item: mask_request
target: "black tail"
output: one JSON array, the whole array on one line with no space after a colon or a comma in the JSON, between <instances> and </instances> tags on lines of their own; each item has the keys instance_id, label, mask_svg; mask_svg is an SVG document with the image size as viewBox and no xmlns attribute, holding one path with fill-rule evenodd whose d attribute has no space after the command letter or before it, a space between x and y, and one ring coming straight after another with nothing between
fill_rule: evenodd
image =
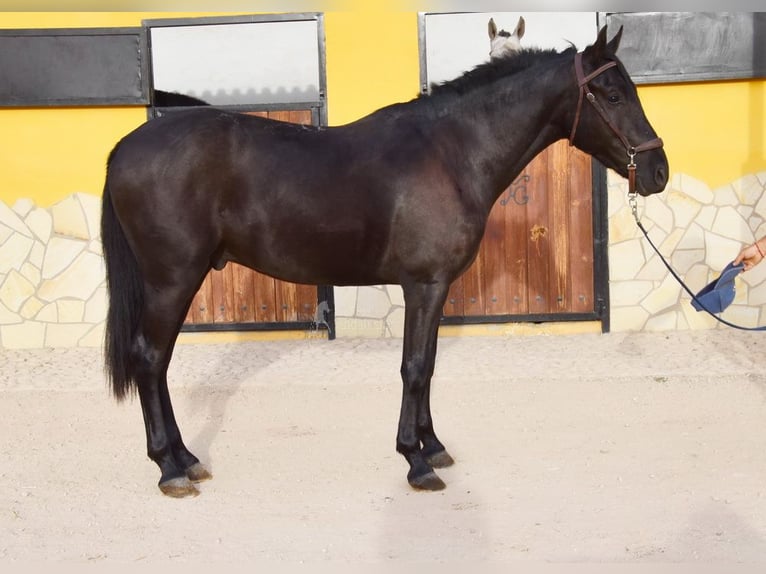
<instances>
[{"instance_id":1,"label":"black tail","mask_svg":"<svg viewBox=\"0 0 766 574\"><path fill-rule=\"evenodd\" d=\"M109 303L106 322L104 354L106 374L114 396L119 401L136 392L136 385L130 359L134 336L139 320L144 297L143 286L138 266L113 207L110 191L109 169L117 148L114 148L107 163L107 173L102 202L101 227L101 237L106 268L106 281Z\"/></svg>"}]
</instances>

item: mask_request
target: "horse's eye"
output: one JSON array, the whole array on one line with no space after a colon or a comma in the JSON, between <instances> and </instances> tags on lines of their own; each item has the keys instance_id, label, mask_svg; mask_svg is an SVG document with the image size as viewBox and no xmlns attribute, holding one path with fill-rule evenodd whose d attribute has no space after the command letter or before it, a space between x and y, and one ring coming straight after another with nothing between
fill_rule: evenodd
<instances>
[{"instance_id":1,"label":"horse's eye","mask_svg":"<svg viewBox=\"0 0 766 574\"><path fill-rule=\"evenodd\" d=\"M616 104L620 102L620 96L616 94L610 94L608 97L608 101L612 104Z\"/></svg>"}]
</instances>

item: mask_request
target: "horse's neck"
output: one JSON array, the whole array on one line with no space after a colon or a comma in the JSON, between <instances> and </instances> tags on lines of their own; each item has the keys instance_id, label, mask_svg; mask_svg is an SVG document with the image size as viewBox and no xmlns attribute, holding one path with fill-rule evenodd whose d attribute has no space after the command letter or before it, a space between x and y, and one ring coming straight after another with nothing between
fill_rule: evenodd
<instances>
[{"instance_id":1,"label":"horse's neck","mask_svg":"<svg viewBox=\"0 0 766 574\"><path fill-rule=\"evenodd\" d=\"M524 74L530 81L523 86L504 80L480 90L497 90L496 94L487 96L478 91L474 94L470 94L456 102L456 112L452 117L461 124L460 130L467 134L472 148L468 154L463 146L462 153L471 157L471 162L458 162L466 167L462 180L478 194L488 211L499 196L512 182L535 156L552 143L566 136L566 124L576 105L576 89L567 80L566 61L542 74Z\"/></svg>"}]
</instances>

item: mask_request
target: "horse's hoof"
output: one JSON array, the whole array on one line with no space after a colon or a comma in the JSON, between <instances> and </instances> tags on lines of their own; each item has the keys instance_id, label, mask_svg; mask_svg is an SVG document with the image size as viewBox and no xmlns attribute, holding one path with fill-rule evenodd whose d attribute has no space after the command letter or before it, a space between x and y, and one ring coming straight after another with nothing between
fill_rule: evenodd
<instances>
[{"instance_id":1,"label":"horse's hoof","mask_svg":"<svg viewBox=\"0 0 766 574\"><path fill-rule=\"evenodd\" d=\"M175 498L180 498L197 496L199 492L192 482L185 476L181 477L175 478L160 483L159 487L164 495Z\"/></svg>"},{"instance_id":2,"label":"horse's hoof","mask_svg":"<svg viewBox=\"0 0 766 574\"><path fill-rule=\"evenodd\" d=\"M446 450L442 450L431 455L426 458L426 461L434 468L445 468L450 466L454 464L454 459L448 454Z\"/></svg>"},{"instance_id":3,"label":"horse's hoof","mask_svg":"<svg viewBox=\"0 0 766 574\"><path fill-rule=\"evenodd\" d=\"M194 464L185 470L186 475L189 480L196 483L212 479L212 474L199 462Z\"/></svg>"},{"instance_id":4,"label":"horse's hoof","mask_svg":"<svg viewBox=\"0 0 766 574\"><path fill-rule=\"evenodd\" d=\"M414 488L418 490L437 491L443 490L447 485L432 471L417 477L413 477L408 479L409 484Z\"/></svg>"}]
</instances>

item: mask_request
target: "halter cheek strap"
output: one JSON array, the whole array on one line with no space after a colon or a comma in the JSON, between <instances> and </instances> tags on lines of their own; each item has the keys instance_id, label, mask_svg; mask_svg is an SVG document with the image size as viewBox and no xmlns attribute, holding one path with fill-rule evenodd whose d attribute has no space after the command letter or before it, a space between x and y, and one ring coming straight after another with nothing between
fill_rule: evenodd
<instances>
[{"instance_id":1,"label":"halter cheek strap","mask_svg":"<svg viewBox=\"0 0 766 574\"><path fill-rule=\"evenodd\" d=\"M583 100L585 95L591 103L597 105L597 110L604 111L597 103L595 97L589 89L588 82L607 70L617 65L615 61L611 61L603 65L587 76L584 75L582 63L582 53L576 53L574 62L579 92L578 102L576 110L575 119L570 134L569 141L570 145L573 145L575 135L579 123ZM607 124L614 130L616 129L608 119ZM624 139L618 131L618 136L622 140Z\"/></svg>"},{"instance_id":2,"label":"halter cheek strap","mask_svg":"<svg viewBox=\"0 0 766 574\"><path fill-rule=\"evenodd\" d=\"M582 60L582 51L575 55L574 63L579 92L578 102L573 125L570 133L569 142L573 146L575 134L580 121L583 99L587 99L595 109L603 120L617 136L624 146L629 157L628 169L629 179L629 193L635 193L635 174L636 166L634 158L637 153L663 147L663 142L661 138L657 137L635 146L632 145L611 119L589 88L588 82L610 68L617 66L617 61L608 62L586 76L583 71Z\"/></svg>"}]
</instances>

